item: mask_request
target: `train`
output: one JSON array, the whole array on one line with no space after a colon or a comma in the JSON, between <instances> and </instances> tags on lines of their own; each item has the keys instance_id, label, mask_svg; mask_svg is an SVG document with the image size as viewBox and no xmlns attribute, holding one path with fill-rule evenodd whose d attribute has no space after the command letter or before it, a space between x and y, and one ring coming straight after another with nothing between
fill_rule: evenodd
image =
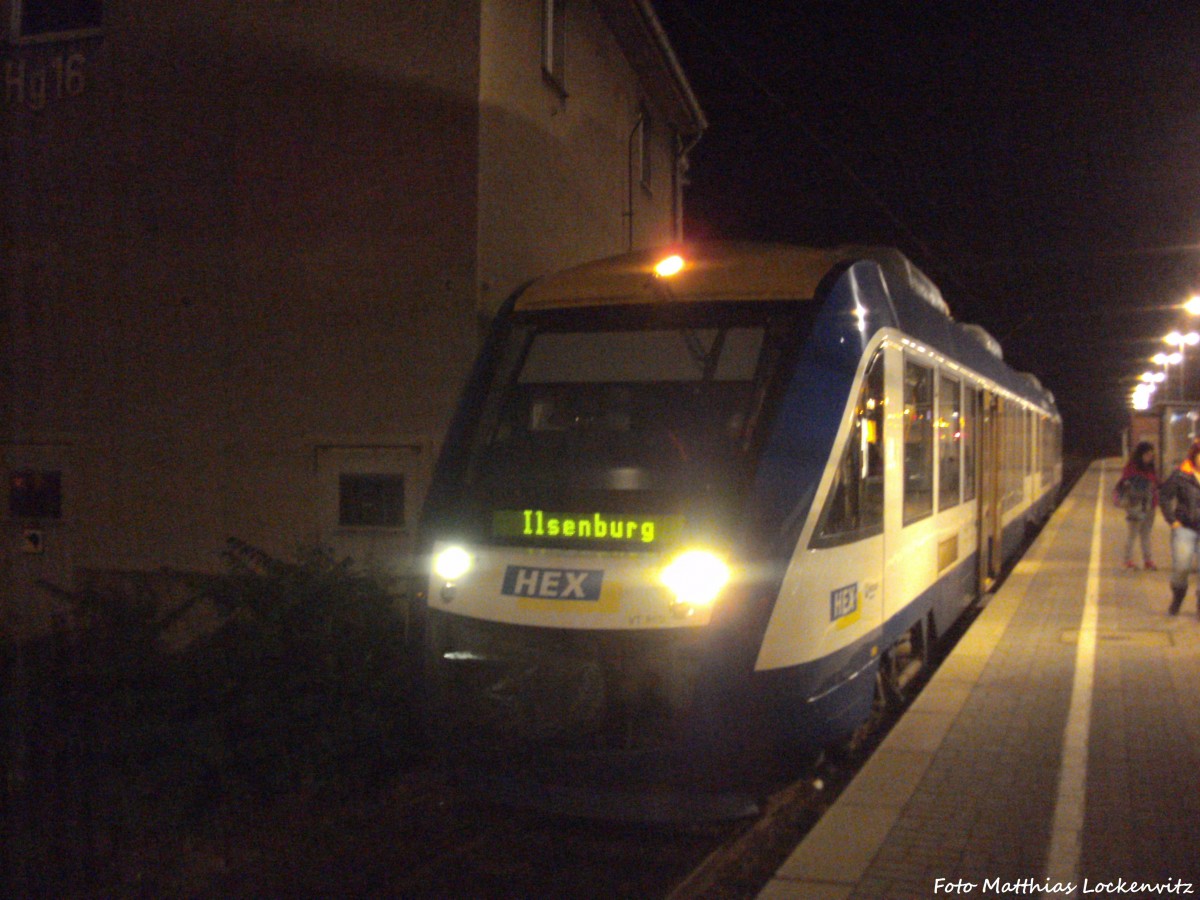
<instances>
[{"instance_id":1,"label":"train","mask_svg":"<svg viewBox=\"0 0 1200 900\"><path fill-rule=\"evenodd\" d=\"M437 461L422 517L422 558L428 562L423 642L427 728L437 756L460 779L493 799L598 818L662 821L729 818L755 814L783 765L851 742L880 707L902 696L906 676L992 584L1056 502L1062 475L1062 422L1051 393L1032 375L1013 370L985 329L955 321L938 287L900 251L884 247L813 248L781 244L719 241L626 253L541 277L516 292L494 318Z\"/></svg>"}]
</instances>

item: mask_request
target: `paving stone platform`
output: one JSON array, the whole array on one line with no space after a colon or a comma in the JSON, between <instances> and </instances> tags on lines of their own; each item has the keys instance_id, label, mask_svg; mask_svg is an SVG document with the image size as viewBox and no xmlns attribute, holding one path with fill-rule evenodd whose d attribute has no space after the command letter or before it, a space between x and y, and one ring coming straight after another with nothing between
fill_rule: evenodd
<instances>
[{"instance_id":1,"label":"paving stone platform","mask_svg":"<svg viewBox=\"0 0 1200 900\"><path fill-rule=\"evenodd\" d=\"M1200 627L1194 586L1180 616L1167 615L1169 562L1168 526L1159 517L1153 533L1158 572L1124 568L1125 515L1108 500L1122 463L1114 459L1093 463L891 734L759 895L760 900L914 900L944 896L1152 897L1200 895Z\"/></svg>"}]
</instances>

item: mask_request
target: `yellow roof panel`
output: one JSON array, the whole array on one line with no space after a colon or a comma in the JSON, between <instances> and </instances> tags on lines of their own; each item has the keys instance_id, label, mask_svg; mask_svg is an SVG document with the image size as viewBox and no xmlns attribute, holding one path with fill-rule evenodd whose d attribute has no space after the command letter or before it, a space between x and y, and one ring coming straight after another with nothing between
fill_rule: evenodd
<instances>
[{"instance_id":1,"label":"yellow roof panel","mask_svg":"<svg viewBox=\"0 0 1200 900\"><path fill-rule=\"evenodd\" d=\"M755 300L808 299L814 296L818 284L837 263L866 255L848 248L818 249L777 244L725 242L641 251L587 263L545 277L531 284L516 300L515 309L521 311L609 305L657 303L682 303L727 300ZM685 260L684 268L674 276L658 277L653 266L667 255L678 252Z\"/></svg>"}]
</instances>

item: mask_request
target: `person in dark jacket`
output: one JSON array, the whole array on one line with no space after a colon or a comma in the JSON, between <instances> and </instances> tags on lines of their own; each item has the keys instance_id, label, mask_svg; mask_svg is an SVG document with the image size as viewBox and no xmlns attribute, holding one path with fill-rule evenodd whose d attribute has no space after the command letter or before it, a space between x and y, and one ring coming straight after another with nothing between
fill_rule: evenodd
<instances>
[{"instance_id":1,"label":"person in dark jacket","mask_svg":"<svg viewBox=\"0 0 1200 900\"><path fill-rule=\"evenodd\" d=\"M1128 529L1125 551L1125 567L1131 569L1139 568L1134 559L1134 544L1140 544L1144 568L1150 570L1156 568L1151 556L1151 535L1158 499L1158 481L1154 445L1145 441L1138 444L1125 466L1115 488L1115 493L1120 506L1125 510Z\"/></svg>"},{"instance_id":2,"label":"person in dark jacket","mask_svg":"<svg viewBox=\"0 0 1200 900\"><path fill-rule=\"evenodd\" d=\"M1187 591L1189 574L1195 565L1200 537L1200 439L1192 444L1184 461L1163 483L1160 490L1160 507L1171 530L1172 572L1170 580L1172 595L1169 611L1171 615L1177 615ZM1200 594L1198 594L1198 614L1200 614Z\"/></svg>"}]
</instances>

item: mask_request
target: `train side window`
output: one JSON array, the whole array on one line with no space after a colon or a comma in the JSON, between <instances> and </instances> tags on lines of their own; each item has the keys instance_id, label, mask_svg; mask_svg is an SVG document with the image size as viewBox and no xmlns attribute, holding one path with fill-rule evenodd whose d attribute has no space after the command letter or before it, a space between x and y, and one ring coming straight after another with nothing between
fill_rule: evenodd
<instances>
[{"instance_id":1,"label":"train side window","mask_svg":"<svg viewBox=\"0 0 1200 900\"><path fill-rule=\"evenodd\" d=\"M1050 484L1053 479L1053 462L1055 457L1054 434L1054 422L1048 417L1042 415L1041 442L1041 470L1043 487Z\"/></svg>"},{"instance_id":2,"label":"train side window","mask_svg":"<svg viewBox=\"0 0 1200 900\"><path fill-rule=\"evenodd\" d=\"M937 432L939 484L938 493L938 511L953 507L960 502L961 482L960 473L962 438L961 405L961 386L958 380L942 375L939 380L938 413L936 423Z\"/></svg>"},{"instance_id":3,"label":"train side window","mask_svg":"<svg viewBox=\"0 0 1200 900\"><path fill-rule=\"evenodd\" d=\"M979 393L977 389L969 388L964 389L961 421L963 466L962 473L962 498L965 503L976 498L976 448L977 414L979 407Z\"/></svg>"},{"instance_id":4,"label":"train side window","mask_svg":"<svg viewBox=\"0 0 1200 900\"><path fill-rule=\"evenodd\" d=\"M933 513L933 370L906 359L905 364L904 426L904 525L910 524Z\"/></svg>"},{"instance_id":5,"label":"train side window","mask_svg":"<svg viewBox=\"0 0 1200 900\"><path fill-rule=\"evenodd\" d=\"M1025 409L1025 474L1026 478L1033 474L1033 458L1037 456L1038 452L1037 438L1033 432L1033 409Z\"/></svg>"},{"instance_id":6,"label":"train side window","mask_svg":"<svg viewBox=\"0 0 1200 900\"><path fill-rule=\"evenodd\" d=\"M883 527L884 471L883 440L884 412L884 366L882 353L877 353L869 365L854 411L854 422L812 544L815 547L839 545L881 532Z\"/></svg>"},{"instance_id":7,"label":"train side window","mask_svg":"<svg viewBox=\"0 0 1200 900\"><path fill-rule=\"evenodd\" d=\"M1006 400L1002 407L1002 415L1004 442L1003 456L1004 488L1001 507L1005 513L1019 504L1023 491L1022 475L1024 466L1022 439L1023 422L1021 418L1022 410L1014 400Z\"/></svg>"}]
</instances>

